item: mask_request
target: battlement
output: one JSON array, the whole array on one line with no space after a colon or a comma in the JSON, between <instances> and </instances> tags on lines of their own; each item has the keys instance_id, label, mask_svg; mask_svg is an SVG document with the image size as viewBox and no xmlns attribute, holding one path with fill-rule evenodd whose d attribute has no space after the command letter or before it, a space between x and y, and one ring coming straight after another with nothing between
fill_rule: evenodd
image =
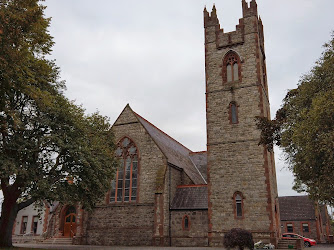
<instances>
[{"instance_id":1,"label":"battlement","mask_svg":"<svg viewBox=\"0 0 334 250\"><path fill-rule=\"evenodd\" d=\"M216 35L217 39L216 42L217 48L221 49L232 45L243 44L244 42L245 34L244 25L244 21L243 19L239 19L239 23L240 24L236 25L236 30L234 31L225 33L222 28Z\"/></svg>"},{"instance_id":2,"label":"battlement","mask_svg":"<svg viewBox=\"0 0 334 250\"><path fill-rule=\"evenodd\" d=\"M220 29L219 21L216 12L216 8L214 4L210 15L205 6L203 13L204 11L204 28L207 28L211 26L215 26L219 28L217 29Z\"/></svg>"},{"instance_id":3,"label":"battlement","mask_svg":"<svg viewBox=\"0 0 334 250\"><path fill-rule=\"evenodd\" d=\"M258 16L257 5L256 0L251 0L250 5L249 7L248 2L247 4L246 0L242 0L242 5L243 15L244 19L245 17L256 16L256 17Z\"/></svg>"},{"instance_id":4,"label":"battlement","mask_svg":"<svg viewBox=\"0 0 334 250\"><path fill-rule=\"evenodd\" d=\"M255 0L251 0L249 4L244 0L242 0L242 4L243 18L239 19L239 23L236 27L235 31L225 33L223 28L220 28L219 20L217 16L217 10L214 4L210 14L207 10L205 6L204 11L204 27L206 30L206 42L211 42L215 41L217 49L221 49L235 45L243 44L245 40L245 34L258 33L260 39L260 43L263 44L263 27L262 23L261 18L258 18L257 4ZM253 25L255 21L258 25Z\"/></svg>"}]
</instances>

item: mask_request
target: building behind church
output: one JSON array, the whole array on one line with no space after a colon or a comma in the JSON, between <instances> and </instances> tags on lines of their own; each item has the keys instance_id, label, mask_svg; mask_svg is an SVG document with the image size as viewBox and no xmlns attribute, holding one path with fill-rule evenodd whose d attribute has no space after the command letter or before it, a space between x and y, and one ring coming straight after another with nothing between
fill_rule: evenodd
<instances>
[{"instance_id":1,"label":"building behind church","mask_svg":"<svg viewBox=\"0 0 334 250\"><path fill-rule=\"evenodd\" d=\"M239 21L235 31L226 33L220 26L214 5L210 13L204 8L206 94L207 152L194 152L175 140L138 114L127 104L113 125L113 130L118 146L115 154L121 162L110 189L103 201L89 214L79 206L58 205L52 207L45 235L50 238L59 237L73 238L75 244L108 245L189 246L222 246L223 234L233 228L242 228L251 231L254 239L276 244L281 232L274 154L258 143L260 138L260 132L256 126L255 116L270 117L270 107L269 102L263 27L262 22L258 16L256 0L252 0L250 4L242 0L243 17Z\"/></svg>"}]
</instances>

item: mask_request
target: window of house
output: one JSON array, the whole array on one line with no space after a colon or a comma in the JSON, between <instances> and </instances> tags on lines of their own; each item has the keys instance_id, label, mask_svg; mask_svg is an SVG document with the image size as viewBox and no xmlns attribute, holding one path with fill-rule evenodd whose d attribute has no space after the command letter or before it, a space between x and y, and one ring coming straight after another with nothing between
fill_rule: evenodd
<instances>
[{"instance_id":1,"label":"window of house","mask_svg":"<svg viewBox=\"0 0 334 250\"><path fill-rule=\"evenodd\" d=\"M24 216L22 217L21 230L21 234L25 234L28 232L26 231L27 229L28 216Z\"/></svg>"},{"instance_id":2,"label":"window of house","mask_svg":"<svg viewBox=\"0 0 334 250\"><path fill-rule=\"evenodd\" d=\"M307 223L302 223L302 231L305 232L309 232L309 224Z\"/></svg>"},{"instance_id":3,"label":"window of house","mask_svg":"<svg viewBox=\"0 0 334 250\"><path fill-rule=\"evenodd\" d=\"M287 232L288 232L292 233L293 231L293 224L291 223L287 223Z\"/></svg>"},{"instance_id":4,"label":"window of house","mask_svg":"<svg viewBox=\"0 0 334 250\"><path fill-rule=\"evenodd\" d=\"M182 226L183 230L189 230L190 228L190 219L188 215L186 215L183 217Z\"/></svg>"},{"instance_id":5,"label":"window of house","mask_svg":"<svg viewBox=\"0 0 334 250\"><path fill-rule=\"evenodd\" d=\"M34 216L32 221L32 225L31 229L32 227L32 231L35 235L37 232L38 223L39 217L38 216Z\"/></svg>"},{"instance_id":6,"label":"window of house","mask_svg":"<svg viewBox=\"0 0 334 250\"><path fill-rule=\"evenodd\" d=\"M237 106L235 102L231 102L230 105L230 122L233 124L237 124L238 122Z\"/></svg>"},{"instance_id":7,"label":"window of house","mask_svg":"<svg viewBox=\"0 0 334 250\"><path fill-rule=\"evenodd\" d=\"M237 194L235 199L236 205L236 213L237 217L242 217L242 197L238 194Z\"/></svg>"},{"instance_id":8,"label":"window of house","mask_svg":"<svg viewBox=\"0 0 334 250\"><path fill-rule=\"evenodd\" d=\"M116 174L116 178L112 181L111 185L110 202L123 202L136 201L137 197L137 191L138 169L138 155L137 148L132 140L126 137L125 136L118 144L116 151L116 155L119 159L120 164Z\"/></svg>"},{"instance_id":9,"label":"window of house","mask_svg":"<svg viewBox=\"0 0 334 250\"><path fill-rule=\"evenodd\" d=\"M240 59L236 53L232 51L231 51L225 56L223 64L224 82L230 82L239 81L240 69Z\"/></svg>"},{"instance_id":10,"label":"window of house","mask_svg":"<svg viewBox=\"0 0 334 250\"><path fill-rule=\"evenodd\" d=\"M243 198L244 200L242 193L238 192L236 192L233 196L234 203L233 208L234 206L234 210L235 218L239 218L242 219L244 215L243 206Z\"/></svg>"}]
</instances>

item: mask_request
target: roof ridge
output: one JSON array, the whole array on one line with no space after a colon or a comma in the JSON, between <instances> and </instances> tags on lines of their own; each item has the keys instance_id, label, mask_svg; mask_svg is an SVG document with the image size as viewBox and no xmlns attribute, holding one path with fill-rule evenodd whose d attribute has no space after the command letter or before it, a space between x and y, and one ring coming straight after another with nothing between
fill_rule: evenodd
<instances>
[{"instance_id":1,"label":"roof ridge","mask_svg":"<svg viewBox=\"0 0 334 250\"><path fill-rule=\"evenodd\" d=\"M143 117L139 115L139 114L134 111L133 112L136 116L137 114L137 116L145 121L158 130L164 134L177 143L187 150L191 152L189 153L193 153L193 151L188 148L181 143L179 142L175 139L163 131L153 124Z\"/></svg>"}]
</instances>

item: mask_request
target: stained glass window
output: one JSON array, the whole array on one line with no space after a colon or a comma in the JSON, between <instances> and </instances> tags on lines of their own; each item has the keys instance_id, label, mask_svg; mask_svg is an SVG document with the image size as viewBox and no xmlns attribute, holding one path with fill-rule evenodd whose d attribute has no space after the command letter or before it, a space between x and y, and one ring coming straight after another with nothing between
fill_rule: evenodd
<instances>
[{"instance_id":1,"label":"stained glass window","mask_svg":"<svg viewBox=\"0 0 334 250\"><path fill-rule=\"evenodd\" d=\"M118 143L118 146L115 152L116 156L119 157L119 162L120 164L116 174L116 178L111 183L110 202L114 203L117 202L125 202L136 201L137 197L137 188L138 166L138 153L137 148L132 140L126 137Z\"/></svg>"}]
</instances>

